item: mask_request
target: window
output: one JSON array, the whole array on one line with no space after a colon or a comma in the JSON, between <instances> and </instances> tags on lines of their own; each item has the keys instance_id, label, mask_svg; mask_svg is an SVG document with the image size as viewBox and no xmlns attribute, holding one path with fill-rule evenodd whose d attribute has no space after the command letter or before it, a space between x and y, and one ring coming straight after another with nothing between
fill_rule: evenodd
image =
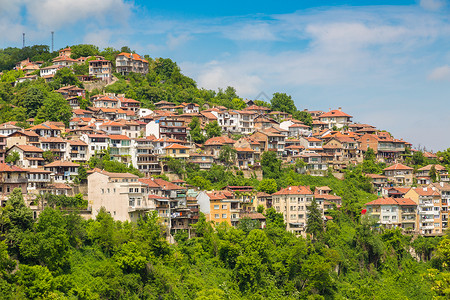
<instances>
[{"instance_id":1,"label":"window","mask_svg":"<svg viewBox=\"0 0 450 300\"><path fill-rule=\"evenodd\" d=\"M219 219L219 214L215 214L215 219Z\"/></svg>"},{"instance_id":2,"label":"window","mask_svg":"<svg viewBox=\"0 0 450 300\"><path fill-rule=\"evenodd\" d=\"M218 205L214 205L214 209L217 210L218 210L220 206Z\"/></svg>"},{"instance_id":3,"label":"window","mask_svg":"<svg viewBox=\"0 0 450 300\"><path fill-rule=\"evenodd\" d=\"M135 188L135 193L139 193L139 188Z\"/></svg>"},{"instance_id":4,"label":"window","mask_svg":"<svg viewBox=\"0 0 450 300\"><path fill-rule=\"evenodd\" d=\"M133 188L129 188L129 193L133 193Z\"/></svg>"},{"instance_id":5,"label":"window","mask_svg":"<svg viewBox=\"0 0 450 300\"><path fill-rule=\"evenodd\" d=\"M223 206L222 204L222 209L227 209L227 205L225 203Z\"/></svg>"},{"instance_id":6,"label":"window","mask_svg":"<svg viewBox=\"0 0 450 300\"><path fill-rule=\"evenodd\" d=\"M227 218L227 214L222 214L222 218L225 219Z\"/></svg>"}]
</instances>

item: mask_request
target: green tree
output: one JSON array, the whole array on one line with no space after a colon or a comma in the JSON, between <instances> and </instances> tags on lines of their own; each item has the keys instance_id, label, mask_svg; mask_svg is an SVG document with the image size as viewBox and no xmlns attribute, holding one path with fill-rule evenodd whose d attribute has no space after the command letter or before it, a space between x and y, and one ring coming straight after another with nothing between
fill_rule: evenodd
<instances>
[{"instance_id":1,"label":"green tree","mask_svg":"<svg viewBox=\"0 0 450 300\"><path fill-rule=\"evenodd\" d=\"M37 266L20 265L20 270L18 273L18 284L23 287L27 299L48 299L52 292L54 288L54 279L50 271L45 266L35 265Z\"/></svg>"},{"instance_id":2,"label":"green tree","mask_svg":"<svg viewBox=\"0 0 450 300\"><path fill-rule=\"evenodd\" d=\"M62 122L68 127L70 120L72 116L72 109L68 102L63 98L61 94L53 93L49 93L44 101L43 106L39 110L36 117L42 120L46 120L58 122Z\"/></svg>"},{"instance_id":3,"label":"green tree","mask_svg":"<svg viewBox=\"0 0 450 300\"><path fill-rule=\"evenodd\" d=\"M217 121L214 121L207 123L205 127L206 134L208 139L213 137L217 137L222 135L222 131Z\"/></svg>"},{"instance_id":4,"label":"green tree","mask_svg":"<svg viewBox=\"0 0 450 300\"><path fill-rule=\"evenodd\" d=\"M20 155L17 151L13 151L11 152L10 152L7 156L5 160L5 162L9 163L16 164L16 162L20 160Z\"/></svg>"},{"instance_id":5,"label":"green tree","mask_svg":"<svg viewBox=\"0 0 450 300\"><path fill-rule=\"evenodd\" d=\"M439 179L439 174L436 169L435 166L436 165L432 165L429 172L430 180L431 178L432 182L437 182Z\"/></svg>"},{"instance_id":6,"label":"green tree","mask_svg":"<svg viewBox=\"0 0 450 300\"><path fill-rule=\"evenodd\" d=\"M292 99L292 97L284 93L274 93L272 98L271 100L271 104L272 110L276 111L280 111L292 114L297 110L294 102Z\"/></svg>"},{"instance_id":7,"label":"green tree","mask_svg":"<svg viewBox=\"0 0 450 300\"><path fill-rule=\"evenodd\" d=\"M275 179L271 178L266 178L262 180L261 180L258 187L258 190L266 193L271 194L275 193L277 190L277 184Z\"/></svg>"},{"instance_id":8,"label":"green tree","mask_svg":"<svg viewBox=\"0 0 450 300\"><path fill-rule=\"evenodd\" d=\"M189 124L190 130L190 134L192 141L196 143L200 143L200 144L205 142L206 138L203 134L201 129L201 125L199 120L198 117L193 117L192 121Z\"/></svg>"},{"instance_id":9,"label":"green tree","mask_svg":"<svg viewBox=\"0 0 450 300\"><path fill-rule=\"evenodd\" d=\"M233 147L227 144L223 146L222 145L221 151L220 149L218 160L222 163L227 167L230 167L234 162L236 158L237 152Z\"/></svg>"},{"instance_id":10,"label":"green tree","mask_svg":"<svg viewBox=\"0 0 450 300\"><path fill-rule=\"evenodd\" d=\"M43 152L43 157L46 162L49 163L53 162L55 160L55 156L53 152L51 150L47 150Z\"/></svg>"},{"instance_id":11,"label":"green tree","mask_svg":"<svg viewBox=\"0 0 450 300\"><path fill-rule=\"evenodd\" d=\"M417 166L421 166L425 164L425 158L423 154L423 152L419 151L415 151L412 157L412 163Z\"/></svg>"},{"instance_id":12,"label":"green tree","mask_svg":"<svg viewBox=\"0 0 450 300\"><path fill-rule=\"evenodd\" d=\"M284 223L284 219L283 214L279 213L277 213L275 209L272 207L267 209L265 214L267 226L267 228L275 228L286 229L286 224Z\"/></svg>"},{"instance_id":13,"label":"green tree","mask_svg":"<svg viewBox=\"0 0 450 300\"><path fill-rule=\"evenodd\" d=\"M282 163L280 159L278 159L276 152L271 151L267 151L262 153L261 160L261 164L264 178L269 178L276 179L281 177L281 165Z\"/></svg>"},{"instance_id":14,"label":"green tree","mask_svg":"<svg viewBox=\"0 0 450 300\"><path fill-rule=\"evenodd\" d=\"M305 111L295 111L293 114L293 118L300 121L304 124L311 127L312 125L313 120L311 114Z\"/></svg>"},{"instance_id":15,"label":"green tree","mask_svg":"<svg viewBox=\"0 0 450 300\"><path fill-rule=\"evenodd\" d=\"M322 217L317 201L313 198L310 205L308 207L307 205L308 214L306 230L307 233L312 234L314 239L319 239L322 237L324 229L324 223Z\"/></svg>"}]
</instances>

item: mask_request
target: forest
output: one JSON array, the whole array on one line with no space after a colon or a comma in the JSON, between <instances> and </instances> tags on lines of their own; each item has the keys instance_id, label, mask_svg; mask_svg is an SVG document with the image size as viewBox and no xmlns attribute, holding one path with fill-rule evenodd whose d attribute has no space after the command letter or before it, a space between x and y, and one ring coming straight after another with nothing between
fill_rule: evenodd
<instances>
[{"instance_id":1,"label":"forest","mask_svg":"<svg viewBox=\"0 0 450 300\"><path fill-rule=\"evenodd\" d=\"M108 213L102 210L94 220L84 220L73 210L56 206L45 208L36 220L25 204L20 190L15 189L4 207L0 208L0 288L3 299L447 299L450 295L450 236L438 237L414 237L402 234L400 229L375 229L369 219L352 217L340 210L332 211L333 220L323 224L315 218L309 218L307 238L297 237L286 231L283 216L271 209L264 212L267 219L266 227L262 229L250 219L242 219L237 229L224 223L213 226L201 215L197 224L193 225L194 236L188 237L188 232L178 232L175 236L176 244L168 244L165 230L160 224L156 213L150 213L136 223L114 221ZM314 207L309 211L314 216Z\"/></svg>"}]
</instances>

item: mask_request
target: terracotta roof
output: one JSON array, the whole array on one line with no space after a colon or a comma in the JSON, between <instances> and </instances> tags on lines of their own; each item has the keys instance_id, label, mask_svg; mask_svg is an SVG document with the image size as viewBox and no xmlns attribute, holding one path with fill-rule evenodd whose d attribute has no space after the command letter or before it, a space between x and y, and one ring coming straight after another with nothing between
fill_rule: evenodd
<instances>
[{"instance_id":1,"label":"terracotta roof","mask_svg":"<svg viewBox=\"0 0 450 300\"><path fill-rule=\"evenodd\" d=\"M51 171L42 169L40 168L25 168L23 169L30 173L43 173L48 174L52 173Z\"/></svg>"},{"instance_id":2,"label":"terracotta roof","mask_svg":"<svg viewBox=\"0 0 450 300\"><path fill-rule=\"evenodd\" d=\"M408 198L380 198L365 204L368 205L417 205L414 201Z\"/></svg>"},{"instance_id":3,"label":"terracotta roof","mask_svg":"<svg viewBox=\"0 0 450 300\"><path fill-rule=\"evenodd\" d=\"M212 145L217 145L234 144L235 142L236 141L232 139L225 136L222 136L218 137L214 137L207 140L204 144L205 146Z\"/></svg>"},{"instance_id":4,"label":"terracotta roof","mask_svg":"<svg viewBox=\"0 0 450 300\"><path fill-rule=\"evenodd\" d=\"M311 195L313 194L309 187L303 186L290 186L288 187L283 189L273 194L274 195L298 195L296 194L305 195Z\"/></svg>"},{"instance_id":5,"label":"terracotta roof","mask_svg":"<svg viewBox=\"0 0 450 300\"><path fill-rule=\"evenodd\" d=\"M433 164L430 164L426 166L419 169L417 170L420 171L430 171L432 167L433 166L434 166L437 171L443 171L447 169L441 165L437 164L433 165Z\"/></svg>"},{"instance_id":6,"label":"terracotta roof","mask_svg":"<svg viewBox=\"0 0 450 300\"><path fill-rule=\"evenodd\" d=\"M84 141L78 140L70 140L68 141L70 145L79 146L87 146L87 145Z\"/></svg>"},{"instance_id":7,"label":"terracotta roof","mask_svg":"<svg viewBox=\"0 0 450 300\"><path fill-rule=\"evenodd\" d=\"M420 196L436 196L440 194L434 190L430 188L424 187L426 188L413 188L414 191Z\"/></svg>"},{"instance_id":8,"label":"terracotta roof","mask_svg":"<svg viewBox=\"0 0 450 300\"><path fill-rule=\"evenodd\" d=\"M54 161L54 162L47 164L43 167L79 167L79 164L68 161Z\"/></svg>"},{"instance_id":9,"label":"terracotta roof","mask_svg":"<svg viewBox=\"0 0 450 300\"><path fill-rule=\"evenodd\" d=\"M182 145L174 143L175 144L171 144L163 148L166 149L189 149L191 148L183 145Z\"/></svg>"},{"instance_id":10,"label":"terracotta roof","mask_svg":"<svg viewBox=\"0 0 450 300\"><path fill-rule=\"evenodd\" d=\"M391 166L384 169L385 171L394 170L413 170L413 168L406 166L400 163L396 163L398 164L395 164Z\"/></svg>"},{"instance_id":11,"label":"terracotta roof","mask_svg":"<svg viewBox=\"0 0 450 300\"><path fill-rule=\"evenodd\" d=\"M110 121L103 123L99 125L99 127L110 126L112 126L123 127L124 125L118 122L113 121Z\"/></svg>"},{"instance_id":12,"label":"terracotta roof","mask_svg":"<svg viewBox=\"0 0 450 300\"><path fill-rule=\"evenodd\" d=\"M44 152L43 150L37 147L30 145L14 145L13 148L14 146L20 149L25 152Z\"/></svg>"},{"instance_id":13,"label":"terracotta roof","mask_svg":"<svg viewBox=\"0 0 450 300\"><path fill-rule=\"evenodd\" d=\"M112 140L130 140L130 138L124 135L109 135L109 138Z\"/></svg>"},{"instance_id":14,"label":"terracotta roof","mask_svg":"<svg viewBox=\"0 0 450 300\"><path fill-rule=\"evenodd\" d=\"M0 163L0 172L27 172L26 170L13 165L11 165L4 163Z\"/></svg>"},{"instance_id":15,"label":"terracotta roof","mask_svg":"<svg viewBox=\"0 0 450 300\"><path fill-rule=\"evenodd\" d=\"M250 148L246 147L242 148L237 147L235 148L237 152L254 152L254 150Z\"/></svg>"},{"instance_id":16,"label":"terracotta roof","mask_svg":"<svg viewBox=\"0 0 450 300\"><path fill-rule=\"evenodd\" d=\"M257 198L261 198L270 197L273 195L263 192L259 192L256 194Z\"/></svg>"},{"instance_id":17,"label":"terracotta roof","mask_svg":"<svg viewBox=\"0 0 450 300\"><path fill-rule=\"evenodd\" d=\"M49 184L49 188L56 189L64 189L68 190L72 189L71 187L63 183L54 183L50 185Z\"/></svg>"},{"instance_id":18,"label":"terracotta roof","mask_svg":"<svg viewBox=\"0 0 450 300\"><path fill-rule=\"evenodd\" d=\"M339 110L332 110L330 111L325 113L321 115L320 114L320 118L331 117L349 117L351 118L352 116L345 113Z\"/></svg>"},{"instance_id":19,"label":"terracotta roof","mask_svg":"<svg viewBox=\"0 0 450 300\"><path fill-rule=\"evenodd\" d=\"M263 214L255 212L249 212L251 213L245 212L243 213L241 213L240 216L241 220L243 218L248 218L254 220L265 220L266 218Z\"/></svg>"},{"instance_id":20,"label":"terracotta roof","mask_svg":"<svg viewBox=\"0 0 450 300\"><path fill-rule=\"evenodd\" d=\"M371 178L374 179L376 178L387 179L387 177L383 175L375 174L366 174L366 176Z\"/></svg>"}]
</instances>

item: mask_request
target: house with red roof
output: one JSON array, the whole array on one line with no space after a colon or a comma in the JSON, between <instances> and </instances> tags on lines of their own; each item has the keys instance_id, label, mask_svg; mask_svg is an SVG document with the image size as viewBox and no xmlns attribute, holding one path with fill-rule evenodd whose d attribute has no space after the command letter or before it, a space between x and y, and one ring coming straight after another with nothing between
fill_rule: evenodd
<instances>
[{"instance_id":1,"label":"house with red roof","mask_svg":"<svg viewBox=\"0 0 450 300\"><path fill-rule=\"evenodd\" d=\"M174 143L169 145L164 148L164 155L167 156L174 158L179 159L187 160L189 158L189 154L191 147L186 146Z\"/></svg>"},{"instance_id":2,"label":"house with red roof","mask_svg":"<svg viewBox=\"0 0 450 300\"><path fill-rule=\"evenodd\" d=\"M344 127L348 127L351 123L352 122L351 120L352 116L343 112L341 108L339 106L339 109L335 110L331 110L328 112L324 113L319 116L319 121L326 123L328 128L332 129L334 127L340 129Z\"/></svg>"},{"instance_id":3,"label":"house with red roof","mask_svg":"<svg viewBox=\"0 0 450 300\"><path fill-rule=\"evenodd\" d=\"M27 194L27 171L23 169L16 166L4 163L0 163L0 205L4 207L4 203L6 200L6 196L10 194L15 188L20 188L23 194Z\"/></svg>"},{"instance_id":4,"label":"house with red roof","mask_svg":"<svg viewBox=\"0 0 450 300\"><path fill-rule=\"evenodd\" d=\"M398 227L410 231L417 231L417 203L409 198L379 198L379 199L366 203L367 210L367 214L380 225L387 228L394 228Z\"/></svg>"},{"instance_id":5,"label":"house with red roof","mask_svg":"<svg viewBox=\"0 0 450 300\"><path fill-rule=\"evenodd\" d=\"M130 53L122 52L116 56L116 72L120 73L121 75L126 76L133 72L134 73L147 74L148 72L149 65L148 61L144 59L139 55L135 53Z\"/></svg>"},{"instance_id":6,"label":"house with red roof","mask_svg":"<svg viewBox=\"0 0 450 300\"><path fill-rule=\"evenodd\" d=\"M443 233L444 228L443 227L443 207L449 206L445 201L443 204L441 195L435 185L431 185L426 187L413 187L405 194L405 198L411 198L418 206L417 215L417 228L420 234L438 234Z\"/></svg>"},{"instance_id":7,"label":"house with red roof","mask_svg":"<svg viewBox=\"0 0 450 300\"><path fill-rule=\"evenodd\" d=\"M221 136L219 137L214 137L207 140L204 144L205 153L211 154L212 155L216 158L218 158L220 151L221 150L223 146L228 145L232 147L236 141L226 136Z\"/></svg>"},{"instance_id":8,"label":"house with red roof","mask_svg":"<svg viewBox=\"0 0 450 300\"><path fill-rule=\"evenodd\" d=\"M400 163L396 163L396 164L390 166L384 169L384 175L389 179L387 180L391 182L398 186L411 186L413 183L413 168L407 166Z\"/></svg>"},{"instance_id":9,"label":"house with red roof","mask_svg":"<svg viewBox=\"0 0 450 300\"><path fill-rule=\"evenodd\" d=\"M17 166L24 168L36 168L44 166L43 150L42 149L32 145L18 145L13 146L9 148L7 153L9 154L13 152L17 152L20 158L18 162L17 161Z\"/></svg>"}]
</instances>

